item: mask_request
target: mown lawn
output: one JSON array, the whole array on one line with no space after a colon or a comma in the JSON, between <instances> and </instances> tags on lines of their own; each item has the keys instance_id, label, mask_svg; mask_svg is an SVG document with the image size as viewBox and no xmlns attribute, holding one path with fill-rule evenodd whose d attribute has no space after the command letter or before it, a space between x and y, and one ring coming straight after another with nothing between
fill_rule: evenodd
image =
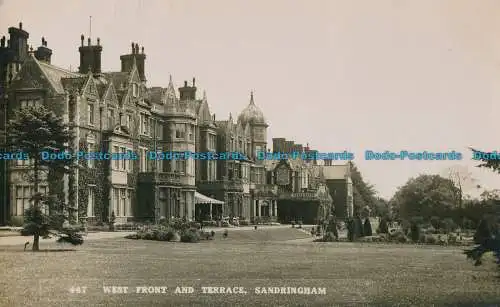
<instances>
[{"instance_id":1,"label":"mown lawn","mask_svg":"<svg viewBox=\"0 0 500 307\"><path fill-rule=\"evenodd\" d=\"M466 261L461 249L435 246L392 245L360 243L316 243L300 241L277 241L271 230L266 234L260 233L257 240L252 240L252 236L247 234L236 235L196 244L119 239L91 241L71 252L32 253L22 251L23 247L0 247L0 277L0 306L325 306L362 304L388 306L397 304L422 306L439 305L454 305L460 303L464 306L481 303L500 304L500 284L493 271L493 264L478 268ZM258 295L254 293L254 287L281 287L285 286L326 287L326 295L296 295L278 294ZM103 294L103 285L130 286L129 291L135 291L136 286L168 286L167 294ZM248 294L202 294L200 288L209 286L232 287L244 287ZM173 294L176 286L195 287L195 294ZM86 294L70 294L70 287L87 287Z\"/></svg>"}]
</instances>

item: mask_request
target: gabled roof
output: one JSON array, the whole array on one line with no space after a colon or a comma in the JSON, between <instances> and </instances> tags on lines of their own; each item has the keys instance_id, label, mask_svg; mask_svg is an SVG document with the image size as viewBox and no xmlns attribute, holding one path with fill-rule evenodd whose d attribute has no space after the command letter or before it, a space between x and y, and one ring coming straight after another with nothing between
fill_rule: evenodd
<instances>
[{"instance_id":1,"label":"gabled roof","mask_svg":"<svg viewBox=\"0 0 500 307\"><path fill-rule=\"evenodd\" d=\"M87 81L87 77L83 76L79 77L72 77L62 78L61 81L62 85L65 90L76 90L81 91L84 87L85 86Z\"/></svg>"}]
</instances>

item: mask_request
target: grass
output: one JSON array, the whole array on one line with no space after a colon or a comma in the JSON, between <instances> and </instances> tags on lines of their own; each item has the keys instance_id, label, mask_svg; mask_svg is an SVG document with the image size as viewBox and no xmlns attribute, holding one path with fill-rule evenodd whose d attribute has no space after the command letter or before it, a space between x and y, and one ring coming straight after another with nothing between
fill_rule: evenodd
<instances>
[{"instance_id":1,"label":"grass","mask_svg":"<svg viewBox=\"0 0 500 307\"><path fill-rule=\"evenodd\" d=\"M423 306L453 304L461 303L465 306L481 303L500 303L500 288L493 269L494 264L477 267L466 261L461 249L449 247L356 243L311 243L309 239L288 241L282 241L292 238L299 238L304 234L291 228L284 229L231 232L226 240L217 235L215 240L197 244L170 243L154 241L120 239L89 241L72 253L44 253L18 252L22 247L0 247L0 276L7 276L0 281L0 306L234 306L333 306L337 304L364 304L386 306L397 304ZM255 295L253 287L277 287L294 286L326 287L326 295ZM168 286L168 294L103 294L102 285L129 286L135 291L136 286ZM249 294L201 294L199 289L206 286L244 287ZM176 286L192 287L196 290L194 294L172 294ZM86 287L86 294L71 294L68 290L72 287Z\"/></svg>"}]
</instances>

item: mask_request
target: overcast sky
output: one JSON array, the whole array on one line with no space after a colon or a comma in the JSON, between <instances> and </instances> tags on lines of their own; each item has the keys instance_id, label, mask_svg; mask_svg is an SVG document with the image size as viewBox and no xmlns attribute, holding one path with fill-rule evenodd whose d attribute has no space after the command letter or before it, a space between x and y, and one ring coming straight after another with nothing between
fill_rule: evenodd
<instances>
[{"instance_id":1,"label":"overcast sky","mask_svg":"<svg viewBox=\"0 0 500 307\"><path fill-rule=\"evenodd\" d=\"M366 179L375 185L381 196L389 197L411 177L423 173L442 173L445 168L458 164L468 166L480 183L489 188L500 188L500 176L476 169L466 148L471 145L489 151L498 149L498 122L500 107L500 1L494 0L337 0L247 0L157 0L89 0L81 1L43 0L0 0L0 30L6 35L8 26L15 26L22 21L34 48L39 47L43 35L54 52L53 64L75 70L79 64L78 48L81 34L89 35L89 16L92 16L92 38L100 37L103 48L103 70L120 70L119 56L130 52L131 41L144 46L147 57L147 77L150 86L166 86L171 73L177 86L196 76L200 96L206 89L211 110L218 119L226 119L231 111L236 116L248 103L251 90L255 91L255 100L269 121L269 137L285 137L326 152L349 150L355 153L355 160ZM394 161L364 161L364 152L368 150L425 150L438 152L456 150L464 153L464 160L458 162Z\"/></svg>"}]
</instances>

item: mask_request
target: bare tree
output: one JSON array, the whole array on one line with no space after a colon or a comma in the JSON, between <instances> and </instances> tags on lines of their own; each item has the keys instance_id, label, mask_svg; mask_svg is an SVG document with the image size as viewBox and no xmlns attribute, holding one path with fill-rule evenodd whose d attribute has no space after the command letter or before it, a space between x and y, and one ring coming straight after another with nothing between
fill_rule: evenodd
<instances>
[{"instance_id":1,"label":"bare tree","mask_svg":"<svg viewBox=\"0 0 500 307\"><path fill-rule=\"evenodd\" d=\"M456 205L459 209L463 207L463 202L467 192L473 189L480 188L478 184L476 179L472 177L472 173L469 170L467 166L461 165L454 165L454 166L447 168L444 172L443 176L449 179L455 185L458 190L456 197Z\"/></svg>"}]
</instances>

